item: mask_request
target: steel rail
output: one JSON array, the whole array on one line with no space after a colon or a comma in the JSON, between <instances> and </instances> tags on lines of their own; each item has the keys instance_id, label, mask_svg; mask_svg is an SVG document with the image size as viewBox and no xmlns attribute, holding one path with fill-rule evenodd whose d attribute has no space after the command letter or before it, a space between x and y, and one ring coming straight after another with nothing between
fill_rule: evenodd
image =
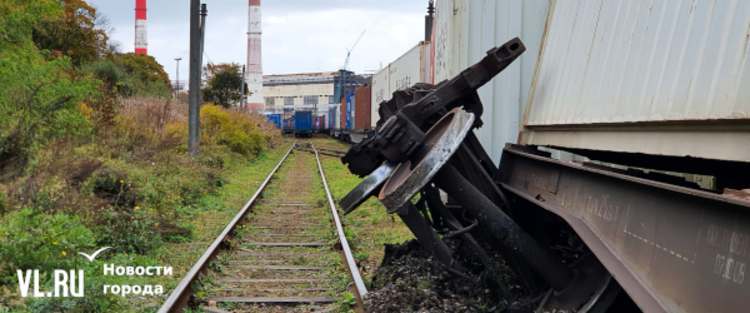
<instances>
[{"instance_id":1,"label":"steel rail","mask_svg":"<svg viewBox=\"0 0 750 313\"><path fill-rule=\"evenodd\" d=\"M325 177L317 150L311 141L310 145L315 153L317 163L332 214L342 248L345 255L347 265L351 276L354 281L356 289L359 299L364 300L364 296L367 294L367 290L365 286L355 262L349 246L336 208Z\"/></svg>"},{"instance_id":2,"label":"steel rail","mask_svg":"<svg viewBox=\"0 0 750 313\"><path fill-rule=\"evenodd\" d=\"M218 251L222 242L226 240L242 218L244 218L250 207L258 197L267 185L273 176L284 162L296 144L296 140L280 161L267 177L250 199L203 254L183 278L164 303L159 309L158 313L179 312L187 306L190 296L193 292L189 286L198 276L201 272L205 272L209 261Z\"/></svg>"}]
</instances>

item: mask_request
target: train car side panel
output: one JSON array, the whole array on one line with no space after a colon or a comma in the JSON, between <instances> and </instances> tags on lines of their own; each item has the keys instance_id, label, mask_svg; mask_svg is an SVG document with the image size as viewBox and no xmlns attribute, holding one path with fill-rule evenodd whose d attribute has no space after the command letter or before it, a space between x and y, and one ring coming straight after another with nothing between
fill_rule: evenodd
<instances>
[{"instance_id":1,"label":"train car side panel","mask_svg":"<svg viewBox=\"0 0 750 313\"><path fill-rule=\"evenodd\" d=\"M728 161L750 162L750 134L747 127L750 123L750 99L747 33L750 16L750 1L735 2L698 0L687 4L649 6L629 4L630 10L621 9L618 2L596 1L589 5L556 5L550 19L533 82L524 120L524 130L519 142L530 145L552 145L566 148L596 150L620 153L641 153L656 156L701 158Z\"/></svg>"}]
</instances>

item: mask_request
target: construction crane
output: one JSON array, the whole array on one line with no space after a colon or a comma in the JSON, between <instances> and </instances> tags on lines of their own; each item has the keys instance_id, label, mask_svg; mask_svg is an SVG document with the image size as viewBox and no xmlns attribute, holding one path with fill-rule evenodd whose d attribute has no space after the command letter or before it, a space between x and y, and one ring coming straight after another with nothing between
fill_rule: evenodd
<instances>
[{"instance_id":1,"label":"construction crane","mask_svg":"<svg viewBox=\"0 0 750 313\"><path fill-rule=\"evenodd\" d=\"M343 69L339 77L339 81L338 88L335 90L334 103L339 103L344 95L343 94L346 76L347 74L349 61L351 52L353 51L357 44L364 34L365 30L362 32L354 43L351 48L347 48L347 54L344 65Z\"/></svg>"}]
</instances>

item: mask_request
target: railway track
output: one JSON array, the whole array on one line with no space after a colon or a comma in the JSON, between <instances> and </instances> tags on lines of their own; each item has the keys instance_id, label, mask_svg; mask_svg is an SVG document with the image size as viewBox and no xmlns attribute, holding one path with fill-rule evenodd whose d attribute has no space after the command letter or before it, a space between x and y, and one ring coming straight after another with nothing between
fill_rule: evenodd
<instances>
[{"instance_id":1,"label":"railway track","mask_svg":"<svg viewBox=\"0 0 750 313\"><path fill-rule=\"evenodd\" d=\"M251 198L205 252L166 300L158 312L182 312L183 308L202 305L206 312L230 312L234 310L244 312L329 312L335 309L334 304L338 301L348 302L361 311L362 297L367 292L351 253L321 166L318 151L310 142L307 148L315 155L305 153L291 154L296 145L296 140L282 159Z\"/></svg>"},{"instance_id":2,"label":"railway track","mask_svg":"<svg viewBox=\"0 0 750 313\"><path fill-rule=\"evenodd\" d=\"M339 158L344 156L346 153L346 151L335 150L333 149L318 148L312 149L312 143L308 143L310 144L298 145L294 148L297 150L304 151L315 154L320 155L324 155L328 156L337 157Z\"/></svg>"}]
</instances>

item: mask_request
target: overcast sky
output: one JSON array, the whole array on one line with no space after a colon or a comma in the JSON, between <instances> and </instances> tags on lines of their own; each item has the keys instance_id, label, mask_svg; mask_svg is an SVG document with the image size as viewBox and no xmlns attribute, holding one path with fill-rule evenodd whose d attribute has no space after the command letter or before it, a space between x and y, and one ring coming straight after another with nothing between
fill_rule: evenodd
<instances>
[{"instance_id":1,"label":"overcast sky","mask_svg":"<svg viewBox=\"0 0 750 313\"><path fill-rule=\"evenodd\" d=\"M351 54L349 69L359 73L376 70L392 61L424 39L424 19L428 0L262 0L262 57L264 74L275 74L326 71L335 71L343 66L347 50L364 30L364 35ZM164 66L171 79L175 79L176 57L182 57L180 64L180 80L187 79L189 52L189 0L149 0L148 5L148 53ZM210 61L214 63L233 62L244 64L246 59L248 0L204 0L208 10L204 63ZM134 52L134 40L135 0L86 0L99 8L99 12L107 16L115 30L110 38L121 43L122 52Z\"/></svg>"}]
</instances>

